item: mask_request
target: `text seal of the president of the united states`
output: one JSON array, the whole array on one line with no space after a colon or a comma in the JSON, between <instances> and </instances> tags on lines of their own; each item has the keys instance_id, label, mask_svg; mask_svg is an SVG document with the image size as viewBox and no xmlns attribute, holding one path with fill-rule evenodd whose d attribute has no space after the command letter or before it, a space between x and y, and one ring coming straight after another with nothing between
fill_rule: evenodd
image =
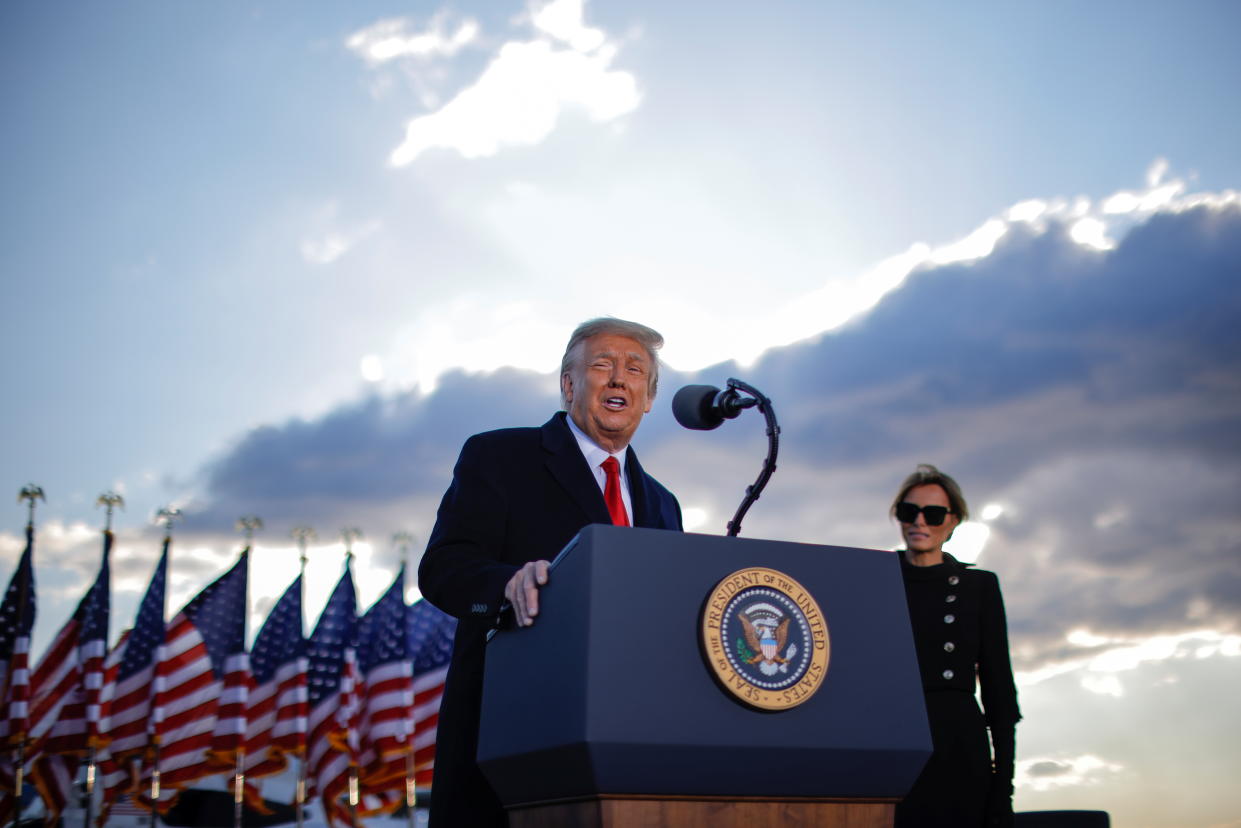
<instances>
[{"instance_id":1,"label":"text seal of the president of the united states","mask_svg":"<svg viewBox=\"0 0 1241 828\"><path fill-rule=\"evenodd\" d=\"M820 688L827 672L830 647L827 624L817 601L799 582L784 573L761 566L738 570L723 578L711 591L702 613L701 631L704 656L717 681L740 702L762 710L781 711L804 703Z\"/></svg>"}]
</instances>

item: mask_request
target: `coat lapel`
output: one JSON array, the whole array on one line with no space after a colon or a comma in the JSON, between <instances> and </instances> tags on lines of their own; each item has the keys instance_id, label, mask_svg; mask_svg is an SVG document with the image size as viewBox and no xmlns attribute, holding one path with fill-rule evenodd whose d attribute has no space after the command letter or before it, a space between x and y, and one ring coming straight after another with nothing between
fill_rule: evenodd
<instances>
[{"instance_id":1,"label":"coat lapel","mask_svg":"<svg viewBox=\"0 0 1241 828\"><path fill-rule=\"evenodd\" d=\"M559 412L542 427L542 443L546 456L546 465L553 477L570 497L580 506L590 522L610 524L611 520L601 491L579 448L573 435L565 421L566 413Z\"/></svg>"},{"instance_id":2,"label":"coat lapel","mask_svg":"<svg viewBox=\"0 0 1241 828\"><path fill-rule=\"evenodd\" d=\"M628 452L626 466L626 474L629 483L634 527L663 528L659 521L660 512L658 503L654 499L653 487L646 485L647 477L638 460L636 453L631 445Z\"/></svg>"}]
</instances>

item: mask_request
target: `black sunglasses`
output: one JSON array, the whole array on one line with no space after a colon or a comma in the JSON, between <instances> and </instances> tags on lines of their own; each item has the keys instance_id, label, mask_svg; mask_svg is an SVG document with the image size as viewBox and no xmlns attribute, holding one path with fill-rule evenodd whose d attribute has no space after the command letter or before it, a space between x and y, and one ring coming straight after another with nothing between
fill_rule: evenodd
<instances>
[{"instance_id":1,"label":"black sunglasses","mask_svg":"<svg viewBox=\"0 0 1241 828\"><path fill-rule=\"evenodd\" d=\"M904 501L897 504L895 510L895 516L901 523L915 523L920 512L924 517L926 524L930 526L941 526L950 512L948 507L933 505L924 506L920 507L913 503Z\"/></svg>"}]
</instances>

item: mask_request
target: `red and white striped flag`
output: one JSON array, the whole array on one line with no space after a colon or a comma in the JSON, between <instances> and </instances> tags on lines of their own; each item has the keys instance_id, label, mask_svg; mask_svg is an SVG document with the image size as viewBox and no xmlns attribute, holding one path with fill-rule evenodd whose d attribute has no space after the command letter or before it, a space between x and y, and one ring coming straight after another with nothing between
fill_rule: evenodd
<instances>
[{"instance_id":1,"label":"red and white striped flag","mask_svg":"<svg viewBox=\"0 0 1241 828\"><path fill-rule=\"evenodd\" d=\"M272 609L254 642L251 657L253 684L248 699L245 767L247 782L247 799L255 810L266 810L256 788L249 781L283 772L288 764L288 756L305 756L308 704L306 644L302 629L302 579L299 575Z\"/></svg>"},{"instance_id":2,"label":"red and white striped flag","mask_svg":"<svg viewBox=\"0 0 1241 828\"><path fill-rule=\"evenodd\" d=\"M432 782L439 710L442 697L456 629L456 619L424 600L419 600L410 606L406 616L409 654L413 664L415 747L415 762L416 782L419 789L430 788Z\"/></svg>"},{"instance_id":3,"label":"red and white striped flag","mask_svg":"<svg viewBox=\"0 0 1241 828\"><path fill-rule=\"evenodd\" d=\"M17 803L12 795L16 786L19 754L22 774L29 764L26 755L30 690L29 657L30 642L35 616L35 587L32 560L34 529L28 522L26 529L26 545L0 606L0 785L4 786L0 798L0 821L7 821L15 815Z\"/></svg>"},{"instance_id":4,"label":"red and white striped flag","mask_svg":"<svg viewBox=\"0 0 1241 828\"><path fill-rule=\"evenodd\" d=\"M30 738L37 758L31 772L31 780L43 798L47 821L55 821L68 802L79 764L99 744L100 702L109 619L110 599L109 557L113 542L113 532L105 529L101 565L96 580L36 666L31 683Z\"/></svg>"},{"instance_id":5,"label":"red and white striped flag","mask_svg":"<svg viewBox=\"0 0 1241 828\"><path fill-rule=\"evenodd\" d=\"M99 824L105 824L111 806L124 794L139 795L142 762L147 758L154 734L150 730L156 657L165 633L164 612L166 579L170 539L165 537L162 553L141 603L132 629L123 635L108 656L104 668L104 683L101 695L101 740L105 743L100 755L103 793Z\"/></svg>"},{"instance_id":6,"label":"red and white striped flag","mask_svg":"<svg viewBox=\"0 0 1241 828\"><path fill-rule=\"evenodd\" d=\"M169 622L156 672L153 711L154 732L159 742L159 767L161 783L160 810L166 810L175 800L175 792L197 780L221 771L209 751L218 745L225 768L231 769L230 761L244 734L244 705L249 676L249 661L244 648L248 549L232 568L203 590Z\"/></svg>"},{"instance_id":7,"label":"red and white striped flag","mask_svg":"<svg viewBox=\"0 0 1241 828\"><path fill-rule=\"evenodd\" d=\"M414 734L412 668L407 645L406 605L404 598L404 569L403 565L389 589L359 621L360 664L365 684L360 710L361 782L364 804L361 813L366 816L389 812L404 801L407 776L412 769L411 755Z\"/></svg>"},{"instance_id":8,"label":"red and white striped flag","mask_svg":"<svg viewBox=\"0 0 1241 828\"><path fill-rule=\"evenodd\" d=\"M340 797L348 791L350 772L358 766L358 742L360 679L356 657L357 628L356 597L350 568L348 564L322 613L308 643L309 729L307 744L308 779L312 793L317 793L322 800L326 820L332 825L339 819L347 819L347 813Z\"/></svg>"}]
</instances>

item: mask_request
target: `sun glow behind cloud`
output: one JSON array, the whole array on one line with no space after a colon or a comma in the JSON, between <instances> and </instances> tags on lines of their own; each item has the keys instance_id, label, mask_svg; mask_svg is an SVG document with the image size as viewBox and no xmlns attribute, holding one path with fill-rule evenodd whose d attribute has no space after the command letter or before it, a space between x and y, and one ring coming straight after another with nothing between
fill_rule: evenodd
<instances>
[{"instance_id":1,"label":"sun glow behind cloud","mask_svg":"<svg viewBox=\"0 0 1241 828\"><path fill-rule=\"evenodd\" d=\"M384 377L384 370L382 361L376 354L367 354L361 358L359 365L360 374L365 381L375 383L382 381Z\"/></svg>"},{"instance_id":2,"label":"sun glow behind cloud","mask_svg":"<svg viewBox=\"0 0 1241 828\"><path fill-rule=\"evenodd\" d=\"M693 272L699 261L678 259L677 245L693 245L694 224L678 225L681 236L665 239L667 221L639 231L625 223L651 199L650 186L635 187L637 195L618 185L586 195L519 180L497 181L497 191L474 206L490 242L518 268L538 277L524 276L483 295L459 296L425 307L416 321L391 339L389 352L375 354L385 367L384 389L435 388L446 370L489 371L505 366L554 372L566 331L582 319L604 313L636 317L662 330L669 338L662 357L672 368L692 372L730 359L747 368L768 350L832 331L867 312L918 269L984 260L1014 228L1041 234L1059 226L1084 250L1110 251L1129 228L1158 211L1174 212L1204 203L1222 204L1238 199L1235 192L1189 195L1185 179L1169 178L1169 163L1160 157L1146 170L1144 188L1124 190L1099 199L1059 197L1019 201L960 237L937 243L919 242L858 272L823 275L818 286L797 295L773 292L743 307L728 299L748 277L739 272ZM468 160L492 157L508 148L536 146L549 138L571 109L598 123L616 123L642 103L639 78L614 66L619 42L605 30L587 24L583 0L532 1L512 23L523 30L505 39L484 35L474 20L452 26L438 15L421 31L405 20L383 20L350 36L346 44L373 69L391 64L419 67L452 59L465 46L491 50L487 64L471 83L442 95L446 103L408 121L405 138L387 159L393 167L409 166L431 149L446 149ZM686 275L655 280L664 302L603 300L580 286L583 271L605 282L636 271ZM307 260L332 261L361 240L333 227L302 247ZM603 262L590 258L612 238L598 228L616 226L643 234ZM739 219L725 212L718 216L695 216L700 226L734 227ZM703 292L701 279L720 279L721 291Z\"/></svg>"},{"instance_id":3,"label":"sun glow behind cloud","mask_svg":"<svg viewBox=\"0 0 1241 828\"><path fill-rule=\"evenodd\" d=\"M682 520L684 531L695 531L707 525L709 517L709 512L705 509L693 507L686 507L682 509Z\"/></svg>"},{"instance_id":4,"label":"sun glow behind cloud","mask_svg":"<svg viewBox=\"0 0 1241 828\"><path fill-rule=\"evenodd\" d=\"M1090 652L1018 674L1017 679L1019 686L1033 686L1060 675L1079 671L1083 688L1096 694L1120 697L1125 693L1121 674L1131 672L1145 664L1191 659L1199 660L1218 657L1241 658L1241 635L1209 630L1199 630L1175 634L1133 638L1100 635L1086 629L1076 629L1067 634L1066 643Z\"/></svg>"},{"instance_id":5,"label":"sun glow behind cloud","mask_svg":"<svg viewBox=\"0 0 1241 828\"><path fill-rule=\"evenodd\" d=\"M1105 223L1097 218L1088 217L1079 220L1072 225L1070 232L1071 238L1080 245L1100 250L1109 250L1115 248L1116 242L1107 236L1107 227Z\"/></svg>"},{"instance_id":6,"label":"sun glow behind cloud","mask_svg":"<svg viewBox=\"0 0 1241 828\"><path fill-rule=\"evenodd\" d=\"M1204 204L1220 207L1241 201L1238 192L1186 193L1184 180L1158 181L1148 190L1126 191L1137 206L1127 212L1107 211L1115 197L1031 199L1018 202L961 237L938 244L919 242L857 274L833 276L811 291L764 306L715 305L701 290L694 289L694 302L683 296L676 282L666 285L666 302L653 306L639 296L621 305L583 304L588 297L574 284L559 285L552 279L541 285L537 303L518 290L458 295L447 303L428 306L391 341L388 352L377 354L385 368L384 389L399 390L417 385L428 392L437 387L440 375L449 370L488 371L507 366L547 373L555 371L568 330L583 319L602 313L630 314L662 330L669 340L661 356L675 370L694 371L731 359L746 368L767 351L836 329L872 308L919 268L984 260L1016 225L1036 234L1051 232L1056 226L1068 228L1069 237L1087 250L1106 250L1152 212L1179 212ZM505 192L527 208L514 216L549 208L536 189L511 184ZM556 266L559 260L522 248L512 254L537 271ZM543 237L514 231L504 242L511 246L544 243Z\"/></svg>"},{"instance_id":7,"label":"sun glow behind cloud","mask_svg":"<svg viewBox=\"0 0 1241 828\"><path fill-rule=\"evenodd\" d=\"M460 369L473 372L489 371L508 366L544 372L555 372L569 334L564 325L543 313L530 301L499 302L479 294L463 294L449 304L425 311L397 334L390 356L382 359L392 389L415 385L428 394L437 387L441 376L449 370Z\"/></svg>"},{"instance_id":8,"label":"sun glow behind cloud","mask_svg":"<svg viewBox=\"0 0 1241 828\"><path fill-rule=\"evenodd\" d=\"M964 563L978 563L991 532L990 528L981 522L967 521L958 526L954 531L951 539L944 544L944 550L959 560Z\"/></svg>"}]
</instances>

